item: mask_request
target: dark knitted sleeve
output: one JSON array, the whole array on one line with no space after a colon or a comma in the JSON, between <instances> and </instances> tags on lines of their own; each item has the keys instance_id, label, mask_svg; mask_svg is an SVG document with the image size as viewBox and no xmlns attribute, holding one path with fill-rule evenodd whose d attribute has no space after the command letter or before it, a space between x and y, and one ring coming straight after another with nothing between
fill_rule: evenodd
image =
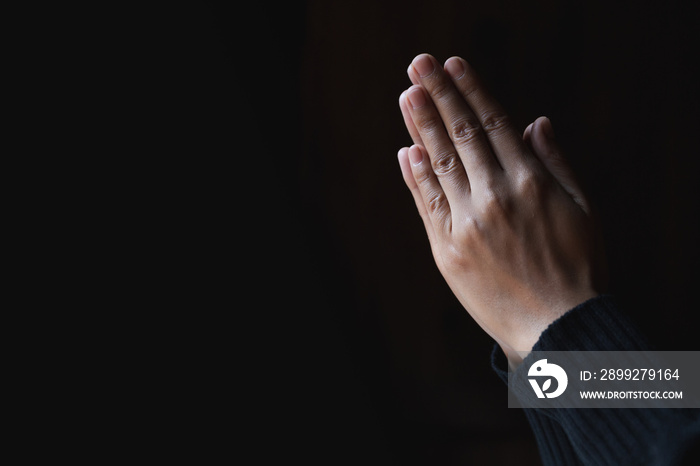
<instances>
[{"instance_id":1,"label":"dark knitted sleeve","mask_svg":"<svg viewBox=\"0 0 700 466\"><path fill-rule=\"evenodd\" d=\"M536 437L544 465L671 465L680 464L686 452L700 437L700 410L692 409L528 409L524 410ZM613 298L605 295L590 300L576 307L551 324L541 335L533 350L538 351L641 351L650 349L645 338L629 319L620 312ZM507 382L507 360L497 344L492 355L492 364L499 377ZM524 364L517 370L525 370Z\"/></svg>"}]
</instances>

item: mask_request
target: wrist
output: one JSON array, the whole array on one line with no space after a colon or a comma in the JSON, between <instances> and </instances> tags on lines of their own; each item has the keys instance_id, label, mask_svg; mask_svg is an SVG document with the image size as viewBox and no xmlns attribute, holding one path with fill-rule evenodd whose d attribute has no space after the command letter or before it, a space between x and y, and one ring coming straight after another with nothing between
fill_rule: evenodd
<instances>
[{"instance_id":1,"label":"wrist","mask_svg":"<svg viewBox=\"0 0 700 466\"><path fill-rule=\"evenodd\" d=\"M544 305L536 309L522 311L522 317L519 327L512 331L513 338L503 345L499 343L511 366L516 367L520 365L522 361L533 349L544 332L550 325L569 311L590 299L597 297L600 294L591 290L570 296L566 299L561 299L555 304Z\"/></svg>"}]
</instances>

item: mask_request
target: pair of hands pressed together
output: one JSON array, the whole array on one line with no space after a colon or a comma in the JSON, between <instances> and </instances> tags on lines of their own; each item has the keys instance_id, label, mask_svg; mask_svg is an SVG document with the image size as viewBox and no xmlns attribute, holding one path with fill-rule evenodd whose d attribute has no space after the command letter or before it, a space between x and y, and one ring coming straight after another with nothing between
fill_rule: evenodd
<instances>
[{"instance_id":1,"label":"pair of hands pressed together","mask_svg":"<svg viewBox=\"0 0 700 466\"><path fill-rule=\"evenodd\" d=\"M538 118L520 135L502 108L488 93L471 66L462 58L452 57L442 66L429 54L421 54L414 59L407 71L413 85L401 94L399 101L404 120L414 144L399 151L398 157L403 177L413 196L427 233L436 264L452 291L474 319L500 346L514 365L521 361L516 351L529 352L547 326L570 309L600 293L604 262L590 207L555 141L551 122L545 117Z\"/></svg>"}]
</instances>

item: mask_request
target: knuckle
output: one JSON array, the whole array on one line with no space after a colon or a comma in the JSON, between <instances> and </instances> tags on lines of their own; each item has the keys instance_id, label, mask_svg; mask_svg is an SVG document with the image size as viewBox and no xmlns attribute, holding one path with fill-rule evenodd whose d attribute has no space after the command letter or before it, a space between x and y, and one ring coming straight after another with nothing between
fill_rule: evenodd
<instances>
[{"instance_id":1,"label":"knuckle","mask_svg":"<svg viewBox=\"0 0 700 466\"><path fill-rule=\"evenodd\" d=\"M471 245L477 240L480 235L481 231L481 227L476 217L472 215L470 215L462 219L462 226L461 230L462 236L463 241L469 245Z\"/></svg>"},{"instance_id":2,"label":"knuckle","mask_svg":"<svg viewBox=\"0 0 700 466\"><path fill-rule=\"evenodd\" d=\"M462 242L456 243L452 242L444 250L442 254L443 262L446 269L451 272L458 270L462 270L468 267L470 263L469 250L470 250L468 245Z\"/></svg>"},{"instance_id":3,"label":"knuckle","mask_svg":"<svg viewBox=\"0 0 700 466\"><path fill-rule=\"evenodd\" d=\"M487 189L482 193L480 205L481 220L487 224L493 223L507 216L510 208L510 200L508 196L491 189Z\"/></svg>"},{"instance_id":4,"label":"knuckle","mask_svg":"<svg viewBox=\"0 0 700 466\"><path fill-rule=\"evenodd\" d=\"M540 198L545 190L545 181L541 175L538 172L530 170L526 170L516 178L516 188L517 192L521 197L528 198Z\"/></svg>"},{"instance_id":5,"label":"knuckle","mask_svg":"<svg viewBox=\"0 0 700 466\"><path fill-rule=\"evenodd\" d=\"M494 133L502 131L510 126L510 119L508 115L503 112L499 110L491 111L482 113L482 125L485 131Z\"/></svg>"},{"instance_id":6,"label":"knuckle","mask_svg":"<svg viewBox=\"0 0 700 466\"><path fill-rule=\"evenodd\" d=\"M462 79L462 93L464 97L468 99L472 97L476 93L477 93L480 88L479 82L471 73L467 72Z\"/></svg>"},{"instance_id":7,"label":"knuckle","mask_svg":"<svg viewBox=\"0 0 700 466\"><path fill-rule=\"evenodd\" d=\"M441 100L448 96L452 88L452 83L442 77L438 77L433 79L429 91L432 96L437 100Z\"/></svg>"},{"instance_id":8,"label":"knuckle","mask_svg":"<svg viewBox=\"0 0 700 466\"><path fill-rule=\"evenodd\" d=\"M476 217L472 215L467 216L467 217L460 219L459 228L455 233L456 244L460 245L460 257L463 257L465 251L473 254L483 242L483 231L482 226Z\"/></svg>"},{"instance_id":9,"label":"knuckle","mask_svg":"<svg viewBox=\"0 0 700 466\"><path fill-rule=\"evenodd\" d=\"M458 156L453 152L449 152L433 158L432 163L433 170L437 176L447 176L453 173L461 166L461 162L459 161Z\"/></svg>"},{"instance_id":10,"label":"knuckle","mask_svg":"<svg viewBox=\"0 0 700 466\"><path fill-rule=\"evenodd\" d=\"M416 116L414 116L414 121L417 127L425 133L430 135L434 134L442 128L442 122L437 117L429 112L418 112Z\"/></svg>"},{"instance_id":11,"label":"knuckle","mask_svg":"<svg viewBox=\"0 0 700 466\"><path fill-rule=\"evenodd\" d=\"M481 127L474 119L466 118L458 119L452 126L451 131L452 138L455 143L462 144L468 144L478 138L481 133Z\"/></svg>"},{"instance_id":12,"label":"knuckle","mask_svg":"<svg viewBox=\"0 0 700 466\"><path fill-rule=\"evenodd\" d=\"M443 212L446 206L447 200L443 192L433 193L428 199L427 206L428 214L435 215Z\"/></svg>"},{"instance_id":13,"label":"knuckle","mask_svg":"<svg viewBox=\"0 0 700 466\"><path fill-rule=\"evenodd\" d=\"M422 169L417 169L419 170L414 171L414 178L417 184L423 184L427 183L430 179L431 175L430 172L423 167ZM422 165L420 166L424 165L426 164L420 164Z\"/></svg>"}]
</instances>

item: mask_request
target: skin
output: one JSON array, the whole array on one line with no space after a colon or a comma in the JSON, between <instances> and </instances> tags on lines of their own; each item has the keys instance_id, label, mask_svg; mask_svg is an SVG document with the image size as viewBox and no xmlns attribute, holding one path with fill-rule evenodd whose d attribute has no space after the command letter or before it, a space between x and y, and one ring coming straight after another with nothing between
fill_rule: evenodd
<instances>
[{"instance_id":1,"label":"skin","mask_svg":"<svg viewBox=\"0 0 700 466\"><path fill-rule=\"evenodd\" d=\"M456 297L478 324L497 341L514 366L522 361L517 352L528 353L547 326L570 309L602 292L604 261L591 208L556 142L550 120L542 116L528 126L522 135L515 129L504 110L488 92L471 66L460 57L451 57L442 67L432 55L420 54L409 65L408 73L413 85L401 94L399 103L406 126L414 144L399 151L398 157L403 177L412 194L426 230L436 264Z\"/></svg>"}]
</instances>

